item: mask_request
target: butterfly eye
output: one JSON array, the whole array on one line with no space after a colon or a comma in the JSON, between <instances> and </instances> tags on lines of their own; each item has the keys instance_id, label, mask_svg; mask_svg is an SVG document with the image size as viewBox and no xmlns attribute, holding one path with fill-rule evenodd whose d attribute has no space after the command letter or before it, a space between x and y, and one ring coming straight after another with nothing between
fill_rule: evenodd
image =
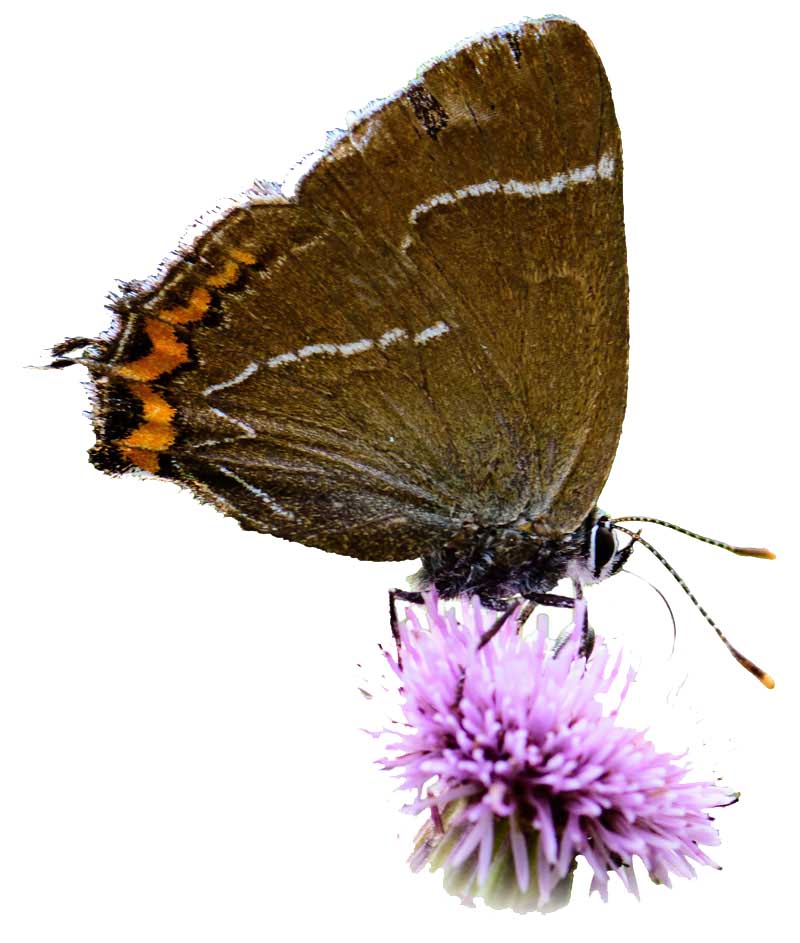
<instances>
[{"instance_id":1,"label":"butterfly eye","mask_svg":"<svg viewBox=\"0 0 800 943\"><path fill-rule=\"evenodd\" d=\"M618 542L615 534L610 528L599 523L593 529L590 565L595 579L600 579L610 574L604 571L615 556L618 549Z\"/></svg>"}]
</instances>

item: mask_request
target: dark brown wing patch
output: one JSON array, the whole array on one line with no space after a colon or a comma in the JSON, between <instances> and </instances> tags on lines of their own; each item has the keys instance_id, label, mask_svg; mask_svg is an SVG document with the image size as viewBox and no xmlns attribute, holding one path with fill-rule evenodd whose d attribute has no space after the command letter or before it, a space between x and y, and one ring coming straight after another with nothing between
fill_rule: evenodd
<instances>
[{"instance_id":1,"label":"dark brown wing patch","mask_svg":"<svg viewBox=\"0 0 800 943\"><path fill-rule=\"evenodd\" d=\"M435 140L437 136L448 125L448 117L447 113L438 100L420 83L410 88L405 94L412 107L417 118L421 122L429 136Z\"/></svg>"},{"instance_id":2,"label":"dark brown wing patch","mask_svg":"<svg viewBox=\"0 0 800 943\"><path fill-rule=\"evenodd\" d=\"M590 41L575 24L554 20L530 23L465 47L430 66L418 82L367 116L329 150L300 182L294 199L254 199L213 226L155 286L122 298L116 332L94 364L98 451L149 471L169 474L248 527L368 560L412 558L448 540L467 523L488 526L524 519L548 534L573 530L594 503L611 465L624 409L627 318L619 136L605 74ZM137 400L132 430L112 421L111 385Z\"/></svg>"}]
</instances>

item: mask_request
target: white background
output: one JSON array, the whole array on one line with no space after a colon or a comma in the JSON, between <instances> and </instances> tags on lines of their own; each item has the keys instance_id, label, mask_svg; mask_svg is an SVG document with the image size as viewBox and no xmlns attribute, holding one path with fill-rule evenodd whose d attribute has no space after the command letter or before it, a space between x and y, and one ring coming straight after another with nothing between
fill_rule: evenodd
<instances>
[{"instance_id":1,"label":"white background","mask_svg":"<svg viewBox=\"0 0 800 943\"><path fill-rule=\"evenodd\" d=\"M249 941L344 936L351 940L563 938L589 931L593 941L790 938L796 895L797 603L797 15L794 4L566 2L557 10L516 3L272 4L247 2L98 4L77 1L20 6L5 18L4 71L3 270L4 610L0 678L0 940L22 941ZM577 877L573 905L557 915L524 917L463 907L442 892L439 877L406 873L409 828L387 776L376 771L356 663L377 677L376 643L388 641L385 589L400 584L414 566L364 564L249 533L168 483L102 476L85 459L92 440L80 367L58 373L23 369L46 361L46 348L67 335L99 333L109 323L103 300L116 279L149 276L196 216L260 178L279 180L353 110L406 84L421 63L474 33L548 11L566 13L587 29L605 62L623 135L631 295L630 398L622 442L602 503L610 512L659 515L722 538L772 547L778 561L743 560L652 527L645 533L668 555L736 643L777 677L770 693L735 665L663 570L638 549L632 568L657 582L673 603L678 621L677 655L669 660L671 630L663 606L645 585L623 575L592 591L591 606L597 629L619 633L638 651L652 638L651 670L631 696L667 718L664 740L706 740L714 769L743 794L739 805L719 813L721 874L709 869L671 891L646 884L639 905L614 883L610 905L586 897L587 875ZM670 691L685 669L690 678L677 700Z\"/></svg>"}]
</instances>

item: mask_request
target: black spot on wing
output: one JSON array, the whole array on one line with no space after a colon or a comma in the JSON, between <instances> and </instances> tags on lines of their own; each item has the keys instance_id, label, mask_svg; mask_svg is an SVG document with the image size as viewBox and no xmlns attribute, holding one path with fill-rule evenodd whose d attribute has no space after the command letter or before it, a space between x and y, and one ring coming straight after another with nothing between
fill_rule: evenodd
<instances>
[{"instance_id":1,"label":"black spot on wing","mask_svg":"<svg viewBox=\"0 0 800 943\"><path fill-rule=\"evenodd\" d=\"M132 393L128 384L114 379L108 379L105 388L104 402L102 410L102 418L105 440L112 441L124 438L144 423L143 405L140 399Z\"/></svg>"},{"instance_id":2,"label":"black spot on wing","mask_svg":"<svg viewBox=\"0 0 800 943\"><path fill-rule=\"evenodd\" d=\"M522 56L522 50L518 34L513 32L507 32L504 37L509 47L513 57L518 67Z\"/></svg>"},{"instance_id":3,"label":"black spot on wing","mask_svg":"<svg viewBox=\"0 0 800 943\"><path fill-rule=\"evenodd\" d=\"M405 95L412 107L417 118L421 122L429 136L434 139L447 126L449 119L448 115L441 103L423 85L419 84L408 89Z\"/></svg>"}]
</instances>

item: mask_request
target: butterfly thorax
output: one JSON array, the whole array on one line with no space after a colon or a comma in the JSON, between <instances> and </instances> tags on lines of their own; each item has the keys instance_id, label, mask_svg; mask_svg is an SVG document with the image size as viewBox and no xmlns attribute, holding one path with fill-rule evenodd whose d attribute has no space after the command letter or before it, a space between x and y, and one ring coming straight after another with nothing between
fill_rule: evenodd
<instances>
[{"instance_id":1,"label":"butterfly thorax","mask_svg":"<svg viewBox=\"0 0 800 943\"><path fill-rule=\"evenodd\" d=\"M595 508L574 532L553 537L537 534L534 529L517 523L504 525L486 525L468 524L446 545L422 557L422 567L415 577L416 585L422 589L434 587L443 598L477 594L485 605L497 609L505 608L509 597L549 592L560 581L589 558L592 532L601 513Z\"/></svg>"}]
</instances>

